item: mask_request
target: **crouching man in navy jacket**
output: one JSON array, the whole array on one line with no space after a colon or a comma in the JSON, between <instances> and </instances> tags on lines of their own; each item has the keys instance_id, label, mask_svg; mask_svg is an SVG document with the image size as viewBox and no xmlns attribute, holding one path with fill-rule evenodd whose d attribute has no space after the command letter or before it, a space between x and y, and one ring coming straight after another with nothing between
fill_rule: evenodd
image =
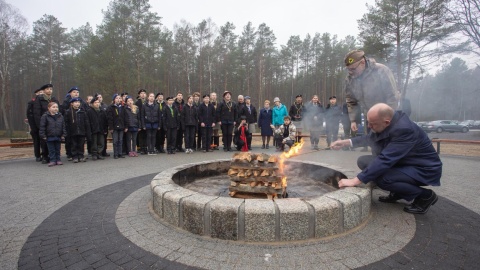
<instances>
[{"instance_id":1,"label":"crouching man in navy jacket","mask_svg":"<svg viewBox=\"0 0 480 270\"><path fill-rule=\"evenodd\" d=\"M404 208L405 212L416 214L425 214L438 200L437 195L431 190L422 186L439 186L442 173L442 163L431 142L425 132L413 122L401 111L395 111L386 104L380 103L373 106L367 113L368 127L372 130L369 134L347 140L336 141L331 146L335 151L347 146L358 147L369 145L372 149L372 155L359 157L357 163L362 172L352 179L343 179L339 181L339 187L345 187L354 186L372 181L376 183L379 187L390 192L389 196L379 196L379 202L393 203L401 199L409 201L413 200L412 204Z\"/></svg>"}]
</instances>

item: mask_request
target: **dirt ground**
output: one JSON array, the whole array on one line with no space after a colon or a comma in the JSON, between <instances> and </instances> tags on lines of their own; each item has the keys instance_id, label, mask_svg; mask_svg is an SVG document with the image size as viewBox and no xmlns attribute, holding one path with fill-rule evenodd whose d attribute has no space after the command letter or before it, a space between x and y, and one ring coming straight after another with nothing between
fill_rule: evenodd
<instances>
[{"instance_id":1,"label":"dirt ground","mask_svg":"<svg viewBox=\"0 0 480 270\"><path fill-rule=\"evenodd\" d=\"M441 155L447 155L470 156L480 156L480 140L478 144L464 144L442 143L441 146ZM33 152L33 147L16 148L6 147L0 147L0 160L6 160L22 158L30 158L34 157ZM255 137L251 145L255 148L260 149L262 139ZM0 144L6 144L10 143L10 139L0 139ZM323 138L320 143L320 148L326 147L325 139ZM110 142L107 149L111 153L112 146ZM309 147L308 137L307 142L304 147ZM62 154L64 153L63 144L62 146ZM436 143L434 143L434 147L436 148Z\"/></svg>"}]
</instances>

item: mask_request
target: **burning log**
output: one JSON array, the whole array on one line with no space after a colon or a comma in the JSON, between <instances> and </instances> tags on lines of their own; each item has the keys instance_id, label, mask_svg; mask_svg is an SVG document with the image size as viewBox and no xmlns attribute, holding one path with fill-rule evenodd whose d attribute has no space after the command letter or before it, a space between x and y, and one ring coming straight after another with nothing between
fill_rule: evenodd
<instances>
[{"instance_id":1,"label":"burning log","mask_svg":"<svg viewBox=\"0 0 480 270\"><path fill-rule=\"evenodd\" d=\"M277 156L265 154L266 153L257 154L241 152L233 155L231 165L228 174L230 176L231 182L229 189L230 193L230 196L243 198L261 195L267 196L267 198L286 197L286 181L279 171L278 163L279 159Z\"/></svg>"}]
</instances>

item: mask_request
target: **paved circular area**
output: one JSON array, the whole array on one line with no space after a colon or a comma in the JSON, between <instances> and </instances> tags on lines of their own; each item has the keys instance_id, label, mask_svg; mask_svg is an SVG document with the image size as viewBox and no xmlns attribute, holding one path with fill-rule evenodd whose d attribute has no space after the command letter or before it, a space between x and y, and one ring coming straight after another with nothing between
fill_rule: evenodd
<instances>
[{"instance_id":1,"label":"paved circular area","mask_svg":"<svg viewBox=\"0 0 480 270\"><path fill-rule=\"evenodd\" d=\"M473 267L478 262L480 217L461 206L442 198L427 216L414 216L401 212L402 205L374 203L372 217L363 228L340 237L317 241L271 244L254 244L210 239L183 232L161 222L153 216L149 208L151 196L148 184L153 175L147 175L109 185L90 192L69 203L47 218L28 238L20 253L19 269L41 268L46 269L84 269L88 268L111 269L164 269L202 268L213 269L263 269L274 267L313 269L352 269L360 267L384 269L393 268L442 268L448 264L448 269ZM448 216L437 209L447 210L453 214ZM415 217L418 223L415 232Z\"/></svg>"},{"instance_id":2,"label":"paved circular area","mask_svg":"<svg viewBox=\"0 0 480 270\"><path fill-rule=\"evenodd\" d=\"M193 238L183 232L161 224L148 211L148 195L144 191L155 173L175 165L192 162L201 155L178 155L175 160L161 156L155 159L146 157L116 161L107 159L99 168L98 163L90 162L80 165L67 164L59 168L51 169L29 160L18 160L0 163L0 179L2 186L0 193L0 262L1 269L125 269L188 269L195 265L204 268L239 268L260 269L277 267L288 268L320 268L313 263L320 257L324 258L326 269L349 269L353 268L376 269L477 269L480 262L480 215L479 182L475 177L480 159L442 156L445 165L442 186L434 189L441 197L435 206L425 216L408 216L415 221L415 232L412 239L401 248L378 248L379 239L392 242L392 237L381 230L376 234L357 240L358 244L368 243L360 258L348 256L347 252L358 252L359 248L353 244L344 253L335 252L349 245L346 241L367 230L371 223L381 228L381 223L375 221L376 217L388 215L402 217L401 204L390 205L374 203L374 212L368 224L363 228L344 237L325 239L326 245L338 240L338 246L331 246L331 250L324 250L318 242L301 242L283 245L250 245L242 243L228 243L228 250L218 249L226 242L219 240ZM301 156L295 159L318 161L333 164L351 164L353 171L356 158L360 153L322 151ZM211 251L199 254L193 263L179 253L198 253L200 249L184 251L194 245ZM162 226L171 231L153 243L157 250L149 248L147 241L162 230ZM219 258L225 254L233 253L252 254L246 266L240 257ZM181 247L162 253L162 247L166 247L169 238L171 244L184 243ZM320 246L313 253L302 253L316 245ZM215 159L227 156L217 152L210 157ZM149 222L159 227L156 231L150 232ZM136 177L138 170L148 175ZM292 264L292 257L302 258ZM210 264L201 261L215 261ZM391 253L387 258L384 253ZM387 211L381 212L384 207Z\"/></svg>"},{"instance_id":3,"label":"paved circular area","mask_svg":"<svg viewBox=\"0 0 480 270\"><path fill-rule=\"evenodd\" d=\"M354 268L369 264L396 253L411 240L415 232L415 220L412 215L398 211L399 205L375 205L371 218L361 227L334 238L325 238L321 240L311 240L292 242L282 242L263 244L221 240L196 235L176 229L158 218L148 207L151 203L151 196L149 187L145 187L133 193L124 201L120 205L117 212L117 225L121 233L134 243L146 250L161 257L170 258L192 266L210 269L218 269L222 268L231 269L238 268L243 269L288 268L319 269L326 269L335 264L343 267Z\"/></svg>"}]
</instances>

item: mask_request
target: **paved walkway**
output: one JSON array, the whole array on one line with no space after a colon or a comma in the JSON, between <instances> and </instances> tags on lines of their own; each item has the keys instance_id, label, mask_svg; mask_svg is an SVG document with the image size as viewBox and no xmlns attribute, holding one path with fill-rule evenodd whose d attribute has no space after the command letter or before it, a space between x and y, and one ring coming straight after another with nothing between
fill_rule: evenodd
<instances>
[{"instance_id":1,"label":"paved walkway","mask_svg":"<svg viewBox=\"0 0 480 270\"><path fill-rule=\"evenodd\" d=\"M215 240L194 236L162 224L148 211L149 190L147 186L154 175L166 168L209 158L216 159L228 157L232 154L217 151L211 154L196 153L192 155L179 154L172 156L160 155L73 164L49 168L30 159L0 162L0 269L181 269L185 268L234 269L302 268L307 269L350 269L362 267L368 269L475 269L480 262L477 256L480 252L480 199L478 195L480 185L475 177L480 159L442 156L445 165L442 186L434 188L441 197L436 205L425 216L412 216L401 211L402 205L379 204L374 201L372 217L364 227L348 235L325 240L272 245L256 245ZM335 164L347 169L354 169L359 152L308 151L295 159ZM380 191L375 191L375 200Z\"/></svg>"}]
</instances>

